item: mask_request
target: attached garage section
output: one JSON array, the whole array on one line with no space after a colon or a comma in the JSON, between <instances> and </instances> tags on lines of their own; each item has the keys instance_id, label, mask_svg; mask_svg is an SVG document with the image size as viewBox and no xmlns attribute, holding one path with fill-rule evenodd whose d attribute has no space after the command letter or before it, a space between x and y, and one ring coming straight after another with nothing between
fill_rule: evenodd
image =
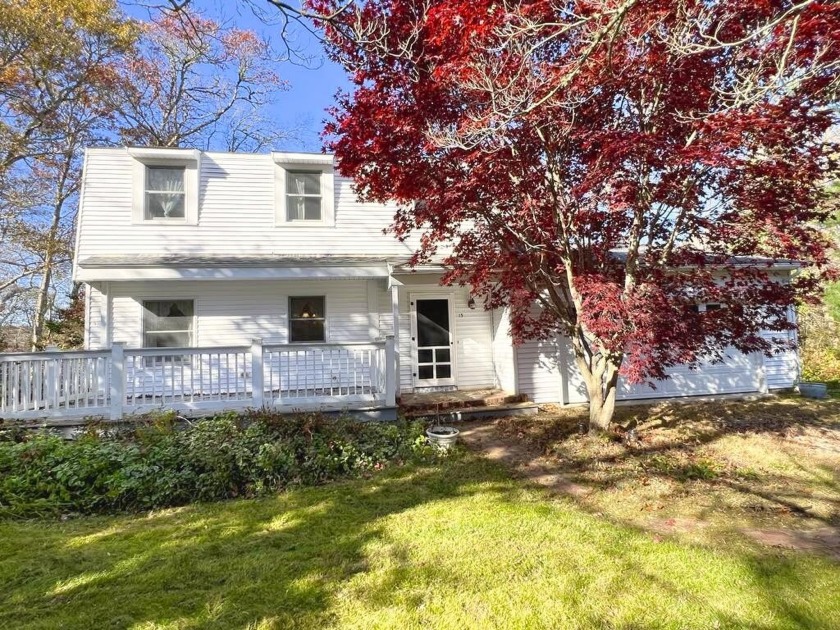
<instances>
[{"instance_id":1,"label":"attached garage section","mask_svg":"<svg viewBox=\"0 0 840 630\"><path fill-rule=\"evenodd\" d=\"M722 363L708 363L694 370L679 365L668 370L670 378L662 381L656 381L653 388L648 384L632 385L620 380L618 394L619 400L731 394L754 392L762 388L763 359L761 355L746 355L734 350L729 352ZM518 393L527 395L533 402L570 404L585 403L587 399L584 383L573 357L569 342L563 338L556 341L526 342L516 348Z\"/></svg>"}]
</instances>

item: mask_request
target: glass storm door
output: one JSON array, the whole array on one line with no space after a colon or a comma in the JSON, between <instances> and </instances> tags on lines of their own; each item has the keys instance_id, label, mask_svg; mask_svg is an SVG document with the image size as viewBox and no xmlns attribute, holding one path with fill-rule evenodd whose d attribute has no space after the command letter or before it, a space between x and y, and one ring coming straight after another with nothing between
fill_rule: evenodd
<instances>
[{"instance_id":1,"label":"glass storm door","mask_svg":"<svg viewBox=\"0 0 840 630\"><path fill-rule=\"evenodd\" d=\"M414 372L416 385L421 386L450 385L454 384L453 345L450 315L450 303L448 298L424 298L415 300L415 321L414 340L416 344L416 363Z\"/></svg>"}]
</instances>

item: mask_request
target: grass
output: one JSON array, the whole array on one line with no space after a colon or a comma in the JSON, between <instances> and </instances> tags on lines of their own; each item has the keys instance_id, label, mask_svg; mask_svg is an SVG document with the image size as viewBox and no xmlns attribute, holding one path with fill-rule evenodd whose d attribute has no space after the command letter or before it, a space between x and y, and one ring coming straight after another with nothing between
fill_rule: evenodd
<instances>
[{"instance_id":1,"label":"grass","mask_svg":"<svg viewBox=\"0 0 840 630\"><path fill-rule=\"evenodd\" d=\"M132 516L86 518L63 521L0 522L0 628L237 628L571 628L835 628L840 615L840 564L819 556L761 549L754 546L716 547L657 535L514 478L500 465L464 453L432 465L392 469L370 478L287 492L271 498L192 506Z\"/></svg>"},{"instance_id":2,"label":"grass","mask_svg":"<svg viewBox=\"0 0 840 630\"><path fill-rule=\"evenodd\" d=\"M710 545L741 544L744 532L782 528L805 533L829 529L837 532L834 552L840 559L840 401L815 401L794 397L781 397L747 402L665 403L650 407L620 407L616 420L625 425L636 424L637 441L596 439L576 434L581 409L556 408L535 418L507 418L496 425L501 436L530 446L535 458L566 479L583 487L578 504L620 522L638 527L670 531L678 528L687 540Z\"/></svg>"}]
</instances>

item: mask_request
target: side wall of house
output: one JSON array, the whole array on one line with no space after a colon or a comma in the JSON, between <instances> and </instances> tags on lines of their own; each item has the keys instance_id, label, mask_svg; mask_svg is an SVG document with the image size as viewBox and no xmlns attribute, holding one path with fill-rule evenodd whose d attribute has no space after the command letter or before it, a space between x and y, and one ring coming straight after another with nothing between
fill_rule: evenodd
<instances>
[{"instance_id":1,"label":"side wall of house","mask_svg":"<svg viewBox=\"0 0 840 630\"><path fill-rule=\"evenodd\" d=\"M770 390L794 387L798 373L798 355L796 351L786 350L767 358L757 353L746 355L734 349L727 350L723 363L707 363L694 370L682 365L667 369L670 378L649 384L632 384L620 379L617 398L624 400L756 392L760 390L764 378ZM561 338L554 341L530 341L516 347L518 391L529 396L534 402L572 404L585 403L588 399L582 377L574 359L568 339ZM767 332L765 336L769 338L779 335ZM795 315L792 309L789 316L793 322ZM791 338L795 339L794 333L790 333Z\"/></svg>"}]
</instances>

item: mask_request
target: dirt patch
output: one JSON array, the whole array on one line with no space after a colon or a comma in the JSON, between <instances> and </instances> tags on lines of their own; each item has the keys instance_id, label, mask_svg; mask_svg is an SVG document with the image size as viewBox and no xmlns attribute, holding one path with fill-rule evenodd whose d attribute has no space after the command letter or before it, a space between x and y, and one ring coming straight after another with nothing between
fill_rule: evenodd
<instances>
[{"instance_id":1,"label":"dirt patch","mask_svg":"<svg viewBox=\"0 0 840 630\"><path fill-rule=\"evenodd\" d=\"M571 481L563 475L549 462L544 462L537 451L526 443L510 439L499 432L496 421L467 422L460 426L460 436L465 444L472 450L494 461L498 461L513 469L519 476L539 485L547 487L554 491L573 496L584 496L592 490Z\"/></svg>"},{"instance_id":2,"label":"dirt patch","mask_svg":"<svg viewBox=\"0 0 840 630\"><path fill-rule=\"evenodd\" d=\"M592 512L651 531L655 536L676 535L703 542L735 536L763 545L806 551L819 551L836 558L840 536L840 401L811 401L781 397L748 402L736 401L687 404L665 403L653 406L619 408L616 422L635 426L633 441L622 438L620 433L602 438L580 434L579 426L586 413L582 408L546 408L538 416L501 418L492 422L464 423L461 436L470 448L511 467L517 475L575 499Z\"/></svg>"},{"instance_id":3,"label":"dirt patch","mask_svg":"<svg viewBox=\"0 0 840 630\"><path fill-rule=\"evenodd\" d=\"M784 529L744 529L740 531L753 540L765 546L826 554L840 561L840 531L834 528L822 528L817 530L807 531L800 531Z\"/></svg>"}]
</instances>

